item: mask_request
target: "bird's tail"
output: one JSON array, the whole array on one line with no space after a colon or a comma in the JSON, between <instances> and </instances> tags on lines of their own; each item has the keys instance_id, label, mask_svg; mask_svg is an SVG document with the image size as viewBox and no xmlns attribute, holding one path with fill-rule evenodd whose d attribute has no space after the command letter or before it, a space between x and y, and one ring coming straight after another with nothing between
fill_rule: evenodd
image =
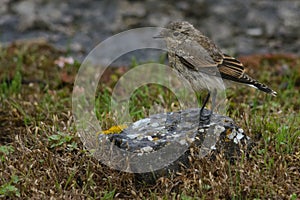
<instances>
[{"instance_id":1,"label":"bird's tail","mask_svg":"<svg viewBox=\"0 0 300 200\"><path fill-rule=\"evenodd\" d=\"M247 75L248 74L242 74L244 75L240 78L240 82L242 82L249 85L250 86L260 90L264 92L272 95L275 96L277 95L277 92L271 89L267 86L266 85L261 83Z\"/></svg>"}]
</instances>

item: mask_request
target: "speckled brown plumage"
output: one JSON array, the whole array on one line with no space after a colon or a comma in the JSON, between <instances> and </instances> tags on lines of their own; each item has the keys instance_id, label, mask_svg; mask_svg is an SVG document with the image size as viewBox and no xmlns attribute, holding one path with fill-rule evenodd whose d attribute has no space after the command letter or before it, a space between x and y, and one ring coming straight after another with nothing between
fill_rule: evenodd
<instances>
[{"instance_id":1,"label":"speckled brown plumage","mask_svg":"<svg viewBox=\"0 0 300 200\"><path fill-rule=\"evenodd\" d=\"M245 84L253 87L270 94L276 97L277 93L264 84L260 83L256 80L245 73L244 65L236 59L223 53L209 38L203 35L200 31L196 29L189 22L172 22L166 26L166 28L159 34L167 41L168 54L170 65L174 68L191 83L194 89L198 90L207 86L210 83L203 83L207 80L199 80L203 77L203 73L210 75L219 75L224 79ZM212 80L213 83L216 80Z\"/></svg>"}]
</instances>

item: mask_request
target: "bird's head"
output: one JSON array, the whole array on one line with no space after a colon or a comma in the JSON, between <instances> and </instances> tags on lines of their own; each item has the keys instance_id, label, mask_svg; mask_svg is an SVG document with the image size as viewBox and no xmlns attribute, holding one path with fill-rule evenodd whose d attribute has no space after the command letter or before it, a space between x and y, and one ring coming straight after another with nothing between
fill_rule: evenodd
<instances>
[{"instance_id":1,"label":"bird's head","mask_svg":"<svg viewBox=\"0 0 300 200\"><path fill-rule=\"evenodd\" d=\"M167 25L159 34L158 36L155 36L155 38L162 38L174 40L180 40L188 37L193 35L194 34L196 30L189 22L183 21L181 22L172 22Z\"/></svg>"}]
</instances>

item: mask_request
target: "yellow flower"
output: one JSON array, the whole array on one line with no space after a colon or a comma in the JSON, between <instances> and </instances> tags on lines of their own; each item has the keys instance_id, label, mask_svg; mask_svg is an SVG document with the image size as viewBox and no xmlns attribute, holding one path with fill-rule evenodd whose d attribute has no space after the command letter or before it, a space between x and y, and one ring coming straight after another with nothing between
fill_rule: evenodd
<instances>
[{"instance_id":1,"label":"yellow flower","mask_svg":"<svg viewBox=\"0 0 300 200\"><path fill-rule=\"evenodd\" d=\"M122 129L123 131L126 127L127 129L127 125L116 125L118 126L113 126L107 130L102 131L101 133L104 134L117 134L122 132Z\"/></svg>"}]
</instances>

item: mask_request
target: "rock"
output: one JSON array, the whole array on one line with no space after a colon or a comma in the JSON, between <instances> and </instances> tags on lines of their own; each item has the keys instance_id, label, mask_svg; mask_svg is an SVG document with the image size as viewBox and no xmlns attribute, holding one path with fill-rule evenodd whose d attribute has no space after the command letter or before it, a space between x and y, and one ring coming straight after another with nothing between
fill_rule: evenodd
<instances>
[{"instance_id":1,"label":"rock","mask_svg":"<svg viewBox=\"0 0 300 200\"><path fill-rule=\"evenodd\" d=\"M8 4L7 6L8 1L6 0L0 0L0 6L1 4L0 11L0 16L1 16L7 13L8 9Z\"/></svg>"},{"instance_id":2,"label":"rock","mask_svg":"<svg viewBox=\"0 0 300 200\"><path fill-rule=\"evenodd\" d=\"M32 1L21 1L13 6L13 10L19 15L20 19L19 26L19 30L23 31L33 26L35 19L35 14L36 4Z\"/></svg>"},{"instance_id":3,"label":"rock","mask_svg":"<svg viewBox=\"0 0 300 200\"><path fill-rule=\"evenodd\" d=\"M168 175L169 173L179 171L182 166L189 167L189 158L191 155L191 147L194 156L195 155L199 158L206 157L212 160L216 155L221 154L226 158L232 162L245 150L250 149L252 143L251 139L247 136L241 128L237 126L231 118L224 116L213 114L209 123L204 123L199 126L199 109L189 109L181 111L168 113L156 114L133 123L120 133L108 135L110 141L118 147L124 152L129 151L140 157L154 153L166 148L172 149L171 153L167 156L173 157L173 153L179 156L172 162L162 164L163 168L143 173L136 172L136 163L132 162L129 157L127 160L129 164L128 168L133 170L131 171L136 174L137 180L152 184L158 177ZM156 166L151 162L163 162L166 160L166 155L159 154L155 158L157 161L146 159L147 165L151 165ZM205 109L204 114L211 113ZM103 135L98 138L101 140Z\"/></svg>"},{"instance_id":4,"label":"rock","mask_svg":"<svg viewBox=\"0 0 300 200\"><path fill-rule=\"evenodd\" d=\"M258 28L250 28L246 30L246 33L251 36L258 36L262 35L263 32L261 28L257 27Z\"/></svg>"}]
</instances>

